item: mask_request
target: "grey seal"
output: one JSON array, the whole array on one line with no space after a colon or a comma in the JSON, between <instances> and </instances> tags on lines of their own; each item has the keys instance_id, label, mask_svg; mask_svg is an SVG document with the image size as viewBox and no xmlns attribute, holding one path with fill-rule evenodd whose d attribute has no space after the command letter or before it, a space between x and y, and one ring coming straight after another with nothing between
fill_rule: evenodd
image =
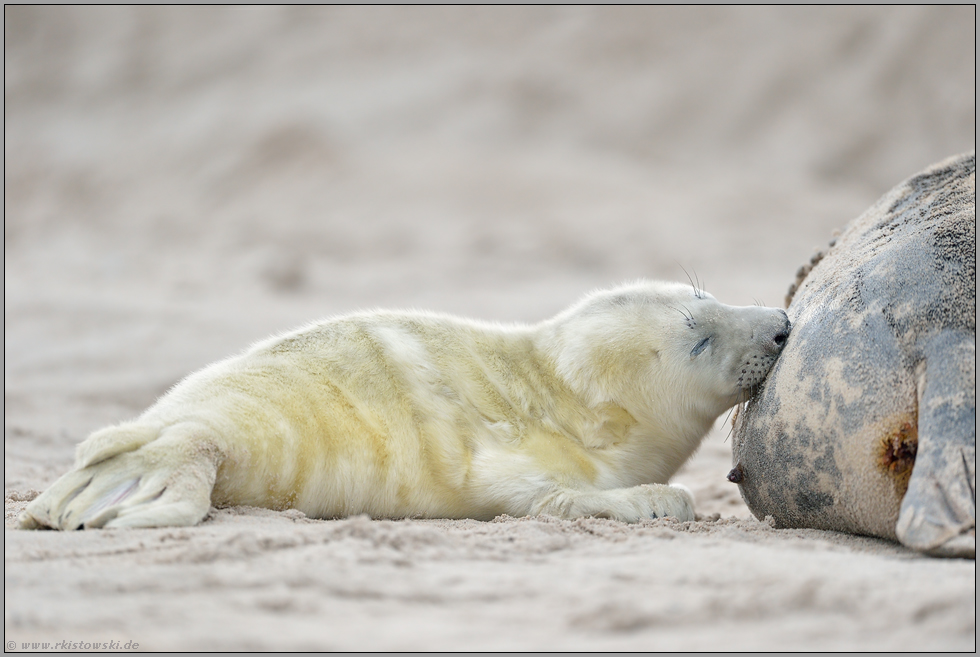
<instances>
[{"instance_id":1,"label":"grey seal","mask_svg":"<svg viewBox=\"0 0 980 657\"><path fill-rule=\"evenodd\" d=\"M57 529L182 526L199 523L213 506L247 505L276 509L297 509L310 517L327 518L366 513L374 517L493 518L498 515L603 516L626 522L665 516L694 521L694 499L687 488L667 482L696 449L719 415L747 397L776 359L786 340L790 326L783 309L726 306L704 291L678 283L641 281L593 293L558 316L534 325L485 323L437 313L373 311L326 319L253 345L249 350L189 375L137 419L96 431L76 449L76 466L29 504L20 520L21 527Z\"/></svg>"},{"instance_id":2,"label":"grey seal","mask_svg":"<svg viewBox=\"0 0 980 657\"><path fill-rule=\"evenodd\" d=\"M757 394L742 407L733 422L733 468L729 475L755 517L771 516L778 527L809 527L884 537L930 555L975 558L976 420L976 284L975 152L944 160L899 184L848 226L826 251L801 268L787 298L787 313L794 326L784 350Z\"/></svg>"}]
</instances>

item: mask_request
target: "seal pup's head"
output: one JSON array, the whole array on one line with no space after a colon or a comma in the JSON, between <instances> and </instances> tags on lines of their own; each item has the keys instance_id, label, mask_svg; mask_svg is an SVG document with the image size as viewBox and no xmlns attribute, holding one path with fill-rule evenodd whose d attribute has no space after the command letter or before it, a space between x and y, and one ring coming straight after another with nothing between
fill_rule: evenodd
<instances>
[{"instance_id":1,"label":"seal pup's head","mask_svg":"<svg viewBox=\"0 0 980 657\"><path fill-rule=\"evenodd\" d=\"M549 350L566 382L591 404L615 402L636 417L663 424L670 416L709 424L735 404L746 400L765 378L789 337L790 323L784 310L757 306L738 307L721 304L712 295L689 284L641 281L608 290L595 292L547 323L550 329Z\"/></svg>"}]
</instances>

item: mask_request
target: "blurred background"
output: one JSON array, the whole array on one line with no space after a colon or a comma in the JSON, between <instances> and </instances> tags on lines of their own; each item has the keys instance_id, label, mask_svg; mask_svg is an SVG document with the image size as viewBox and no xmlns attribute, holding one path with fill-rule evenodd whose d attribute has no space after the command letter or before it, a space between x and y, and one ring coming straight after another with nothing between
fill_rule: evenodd
<instances>
[{"instance_id":1,"label":"blurred background","mask_svg":"<svg viewBox=\"0 0 980 657\"><path fill-rule=\"evenodd\" d=\"M685 280L684 266L724 303L780 305L797 268L890 187L937 160L975 147L976 11L973 5L934 7L51 7L5 6L5 425L8 477L31 482L48 479L70 459L72 445L97 425L133 416L186 373L278 330L335 313L374 307L419 307L502 321L535 321L550 316L592 288L642 276ZM52 447L59 463L44 461L33 446Z\"/></svg>"}]
</instances>

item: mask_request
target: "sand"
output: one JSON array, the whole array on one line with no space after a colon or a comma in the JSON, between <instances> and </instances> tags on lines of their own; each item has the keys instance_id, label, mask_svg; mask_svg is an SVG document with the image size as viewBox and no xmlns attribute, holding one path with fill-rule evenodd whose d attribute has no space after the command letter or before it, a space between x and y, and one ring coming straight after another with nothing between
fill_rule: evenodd
<instances>
[{"instance_id":1,"label":"sand","mask_svg":"<svg viewBox=\"0 0 980 657\"><path fill-rule=\"evenodd\" d=\"M684 267L725 303L780 305L797 269L838 230L904 177L975 144L975 7L764 8L106 8L5 8L5 636L8 652L85 643L146 650L976 650L976 562L930 559L883 540L822 531L779 529L752 517L725 476L732 462L723 419L676 478L695 492L700 520L685 524L662 518L631 526L603 519L373 520L363 517L325 521L253 508L217 509L196 528L61 533L17 531L14 520L27 501L69 468L75 444L102 425L134 417L184 375L270 334L318 318L364 308L422 308L499 321L538 321L592 289L639 277L685 280Z\"/></svg>"}]
</instances>

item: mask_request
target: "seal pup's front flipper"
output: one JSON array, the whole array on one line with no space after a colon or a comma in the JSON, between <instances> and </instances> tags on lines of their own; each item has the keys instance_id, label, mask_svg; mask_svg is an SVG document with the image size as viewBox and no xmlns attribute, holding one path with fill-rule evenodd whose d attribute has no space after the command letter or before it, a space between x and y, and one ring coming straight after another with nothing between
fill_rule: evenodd
<instances>
[{"instance_id":1,"label":"seal pup's front flipper","mask_svg":"<svg viewBox=\"0 0 980 657\"><path fill-rule=\"evenodd\" d=\"M899 541L909 547L937 556L975 558L976 528L976 459L975 336L950 332L941 334L930 341L926 349L926 360L919 374L919 395L918 443L913 471L901 506L896 531Z\"/></svg>"},{"instance_id":2,"label":"seal pup's front flipper","mask_svg":"<svg viewBox=\"0 0 980 657\"><path fill-rule=\"evenodd\" d=\"M532 510L532 514L551 515L566 519L572 519L590 516L608 518L625 522L635 522L646 519L665 517L672 517L682 521L691 521L695 520L693 493L686 487L679 484L645 484L631 487L601 490L583 490L568 488L556 488L552 494L545 497Z\"/></svg>"},{"instance_id":3,"label":"seal pup's front flipper","mask_svg":"<svg viewBox=\"0 0 980 657\"><path fill-rule=\"evenodd\" d=\"M68 530L84 528L121 527L188 526L201 521L209 510L211 494L220 460L219 452L207 438L208 429L200 424L188 422L170 426L161 431L135 432L130 424L111 428L95 433L79 447L76 467L29 504L19 519L20 527L27 529L50 528ZM135 441L133 435L145 436L150 433L159 437ZM95 440L97 449L86 448L86 443ZM119 434L119 441L112 441L114 428ZM107 445L118 445L120 449L108 448Z\"/></svg>"}]
</instances>

